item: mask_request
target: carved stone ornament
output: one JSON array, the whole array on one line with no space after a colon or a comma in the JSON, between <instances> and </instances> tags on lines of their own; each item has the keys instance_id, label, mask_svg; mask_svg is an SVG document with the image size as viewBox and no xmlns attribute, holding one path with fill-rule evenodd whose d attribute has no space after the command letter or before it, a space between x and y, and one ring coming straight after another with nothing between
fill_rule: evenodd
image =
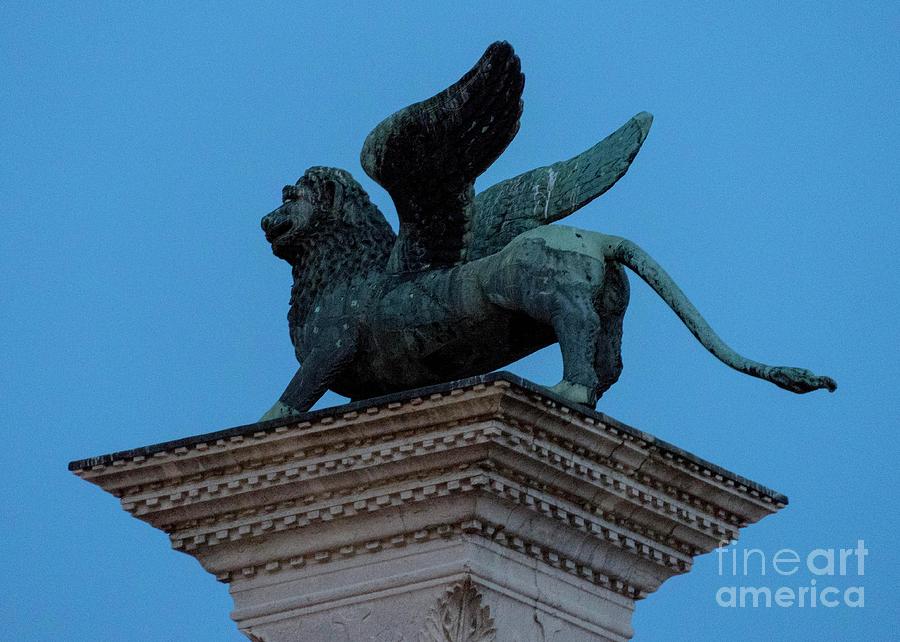
<instances>
[{"instance_id":1,"label":"carved stone ornament","mask_svg":"<svg viewBox=\"0 0 900 642\"><path fill-rule=\"evenodd\" d=\"M419 642L495 642L497 638L493 619L488 606L482 605L481 596L468 576L464 581L455 585L440 598L429 613L424 630L419 637Z\"/></svg>"}]
</instances>

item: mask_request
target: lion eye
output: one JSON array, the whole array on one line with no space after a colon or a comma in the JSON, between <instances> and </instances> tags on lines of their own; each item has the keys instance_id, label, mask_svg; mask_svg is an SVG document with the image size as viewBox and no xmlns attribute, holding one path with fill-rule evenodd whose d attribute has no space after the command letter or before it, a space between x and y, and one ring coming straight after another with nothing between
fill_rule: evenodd
<instances>
[{"instance_id":1,"label":"lion eye","mask_svg":"<svg viewBox=\"0 0 900 642\"><path fill-rule=\"evenodd\" d=\"M300 191L296 185L286 185L282 191L282 202L285 203L289 201L294 201L299 199L300 195Z\"/></svg>"}]
</instances>

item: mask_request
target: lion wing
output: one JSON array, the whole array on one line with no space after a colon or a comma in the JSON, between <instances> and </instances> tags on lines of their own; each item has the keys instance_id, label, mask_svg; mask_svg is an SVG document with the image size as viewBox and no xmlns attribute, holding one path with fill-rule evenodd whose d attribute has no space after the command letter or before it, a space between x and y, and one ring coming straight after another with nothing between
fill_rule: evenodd
<instances>
[{"instance_id":1,"label":"lion wing","mask_svg":"<svg viewBox=\"0 0 900 642\"><path fill-rule=\"evenodd\" d=\"M645 140L652 122L652 115L642 111L616 131L586 151L568 160L535 169L499 183L478 194L476 198L469 245L466 255L466 260L474 260L498 251L518 235L537 226L548 224L569 215L610 189L627 171Z\"/></svg>"},{"instance_id":2,"label":"lion wing","mask_svg":"<svg viewBox=\"0 0 900 642\"><path fill-rule=\"evenodd\" d=\"M519 60L509 43L497 42L489 46L476 65L458 81L433 97L400 110L380 123L367 137L361 153L361 163L367 174L389 192L394 202L400 222L399 235L388 264L388 271L398 273L454 265L464 260L467 232L473 219L474 181L504 151L518 130L522 106L521 98L524 82Z\"/></svg>"}]
</instances>

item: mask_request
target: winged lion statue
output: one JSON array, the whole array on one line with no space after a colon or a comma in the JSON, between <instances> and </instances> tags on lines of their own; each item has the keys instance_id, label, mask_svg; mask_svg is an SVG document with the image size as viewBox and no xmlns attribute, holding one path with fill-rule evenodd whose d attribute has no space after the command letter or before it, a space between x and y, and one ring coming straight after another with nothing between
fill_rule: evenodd
<instances>
[{"instance_id":1,"label":"winged lion statue","mask_svg":"<svg viewBox=\"0 0 900 642\"><path fill-rule=\"evenodd\" d=\"M292 265L293 283L288 317L291 338L301 367L264 420L305 412L329 389L355 400L489 372L558 341L563 359L563 379L550 390L574 402L591 406L620 376L622 323L630 293L625 267L637 274L664 300L705 348L728 366L796 393L836 388L836 381L801 368L770 366L743 357L724 343L658 263L629 239L552 224L606 192L625 174L648 134L653 116L643 111L596 145L573 158L523 173L476 194L473 182L497 159L518 132L524 82L519 59L509 43L497 41L461 79L437 95L396 112L375 127L364 143L360 161L366 173L391 194L400 223L396 235L359 183L341 168L313 167L283 191L283 204L262 219L262 227L275 255Z\"/></svg>"}]
</instances>

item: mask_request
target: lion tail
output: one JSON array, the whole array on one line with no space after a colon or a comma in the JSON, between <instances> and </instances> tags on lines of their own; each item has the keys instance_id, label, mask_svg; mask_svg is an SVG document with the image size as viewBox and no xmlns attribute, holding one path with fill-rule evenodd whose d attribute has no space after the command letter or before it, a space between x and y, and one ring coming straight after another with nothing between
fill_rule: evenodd
<instances>
[{"instance_id":1,"label":"lion tail","mask_svg":"<svg viewBox=\"0 0 900 642\"><path fill-rule=\"evenodd\" d=\"M644 250L629 240L619 237L607 237L608 241L604 249L604 256L627 267L648 284L670 307L699 342L720 361L732 368L746 374L769 381L782 388L797 393L804 393L823 388L833 392L838 384L829 377L816 375L807 369L767 365L744 357L733 349L722 340L665 270Z\"/></svg>"}]
</instances>

